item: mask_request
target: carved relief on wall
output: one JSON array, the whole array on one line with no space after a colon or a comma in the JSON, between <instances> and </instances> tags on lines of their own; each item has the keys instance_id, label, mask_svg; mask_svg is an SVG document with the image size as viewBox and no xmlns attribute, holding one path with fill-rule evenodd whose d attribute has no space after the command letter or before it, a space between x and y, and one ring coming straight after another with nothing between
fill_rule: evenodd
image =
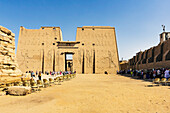
<instances>
[{"instance_id":1,"label":"carved relief on wall","mask_svg":"<svg viewBox=\"0 0 170 113\"><path fill-rule=\"evenodd\" d=\"M27 68L26 69L30 66L28 65L32 65L36 63L37 61L37 63L41 61L41 58L40 53L41 55L40 51L35 51L36 54L32 55L31 53L30 55L28 50L23 50L19 53L21 54L19 60L18 58L18 63L20 66L20 68L25 68L23 69ZM37 66L38 68L40 67L38 66ZM32 64L31 62L32 60Z\"/></svg>"},{"instance_id":2,"label":"carved relief on wall","mask_svg":"<svg viewBox=\"0 0 170 113\"><path fill-rule=\"evenodd\" d=\"M116 67L116 65L113 59L113 57L114 57L112 52L110 51L108 51L109 64L109 68Z\"/></svg>"},{"instance_id":3,"label":"carved relief on wall","mask_svg":"<svg viewBox=\"0 0 170 113\"><path fill-rule=\"evenodd\" d=\"M57 58L56 62L56 65L59 65L59 51L57 51L56 60Z\"/></svg>"},{"instance_id":4,"label":"carved relief on wall","mask_svg":"<svg viewBox=\"0 0 170 113\"><path fill-rule=\"evenodd\" d=\"M53 51L49 50L48 49L47 54L46 58L45 58L47 62L44 63L48 66L46 67L50 67L52 64L52 52Z\"/></svg>"},{"instance_id":5,"label":"carved relief on wall","mask_svg":"<svg viewBox=\"0 0 170 113\"><path fill-rule=\"evenodd\" d=\"M28 67L26 63L26 55L24 50L20 52L21 53L21 59L23 59L23 60L19 60L18 63L20 65L20 67L23 67L24 68L24 67ZM23 66L25 66L23 67Z\"/></svg>"},{"instance_id":6,"label":"carved relief on wall","mask_svg":"<svg viewBox=\"0 0 170 113\"><path fill-rule=\"evenodd\" d=\"M81 64L81 50L78 50L78 63Z\"/></svg>"},{"instance_id":7,"label":"carved relief on wall","mask_svg":"<svg viewBox=\"0 0 170 113\"><path fill-rule=\"evenodd\" d=\"M88 51L90 50L86 50L86 58L85 56L86 59L87 67L91 67L92 60L92 56L90 52Z\"/></svg>"}]
</instances>

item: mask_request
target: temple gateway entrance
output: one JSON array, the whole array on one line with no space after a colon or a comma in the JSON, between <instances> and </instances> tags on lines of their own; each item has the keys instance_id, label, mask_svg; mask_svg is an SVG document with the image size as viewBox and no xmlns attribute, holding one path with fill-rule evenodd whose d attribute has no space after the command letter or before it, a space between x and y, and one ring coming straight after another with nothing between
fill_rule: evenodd
<instances>
[{"instance_id":1,"label":"temple gateway entrance","mask_svg":"<svg viewBox=\"0 0 170 113\"><path fill-rule=\"evenodd\" d=\"M65 71L73 71L73 53L70 53L66 52L65 55Z\"/></svg>"},{"instance_id":2,"label":"temple gateway entrance","mask_svg":"<svg viewBox=\"0 0 170 113\"><path fill-rule=\"evenodd\" d=\"M119 63L117 47L115 29L114 27L106 26L88 26L78 27L76 33L76 41L63 41L62 32L60 27L46 27L44 26L39 29L27 29L21 26L17 51L17 60L19 67L23 72L30 71L30 70L35 72L38 71L43 71L41 72L49 71L47 72L54 71L56 72L61 71L75 71L79 74L102 74L106 72L110 74L114 74L119 68Z\"/></svg>"}]
</instances>

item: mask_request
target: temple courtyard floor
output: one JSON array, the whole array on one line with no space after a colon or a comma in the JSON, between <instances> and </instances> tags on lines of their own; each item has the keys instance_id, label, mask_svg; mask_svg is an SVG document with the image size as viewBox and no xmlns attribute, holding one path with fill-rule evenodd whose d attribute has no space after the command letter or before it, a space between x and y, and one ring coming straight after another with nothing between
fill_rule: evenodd
<instances>
[{"instance_id":1,"label":"temple courtyard floor","mask_svg":"<svg viewBox=\"0 0 170 113\"><path fill-rule=\"evenodd\" d=\"M62 82L61 85L54 85L50 87L41 89L43 91L33 93L25 96L11 96L9 95L0 97L0 113L170 113L170 86L163 86L145 87L148 85L153 83L140 80L131 79L131 78L118 75L89 75L83 74L85 75L77 75L76 78L70 79L72 80Z\"/></svg>"}]
</instances>

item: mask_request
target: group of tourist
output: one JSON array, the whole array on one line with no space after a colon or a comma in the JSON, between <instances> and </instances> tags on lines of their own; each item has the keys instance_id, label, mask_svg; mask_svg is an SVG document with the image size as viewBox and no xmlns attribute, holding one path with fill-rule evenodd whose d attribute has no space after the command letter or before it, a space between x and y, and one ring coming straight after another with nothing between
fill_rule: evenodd
<instances>
[{"instance_id":1,"label":"group of tourist","mask_svg":"<svg viewBox=\"0 0 170 113\"><path fill-rule=\"evenodd\" d=\"M151 69L137 70L122 70L117 73L120 74L130 74L132 76L136 76L141 79L149 79L160 78L164 78L169 79L170 77L170 69L166 68L168 69L162 68L158 68L160 69Z\"/></svg>"},{"instance_id":2,"label":"group of tourist","mask_svg":"<svg viewBox=\"0 0 170 113\"><path fill-rule=\"evenodd\" d=\"M57 71L59 72L53 71L49 71L51 72L45 71L46 72L43 74L47 75L55 76L56 75L62 75L71 74L75 74L76 72L77 71L71 72L73 71ZM40 81L42 79L42 75L43 73L40 71L36 71L34 74L34 71L26 71L26 73L25 77L28 77L29 72L30 74L32 79L36 78L37 76Z\"/></svg>"}]
</instances>

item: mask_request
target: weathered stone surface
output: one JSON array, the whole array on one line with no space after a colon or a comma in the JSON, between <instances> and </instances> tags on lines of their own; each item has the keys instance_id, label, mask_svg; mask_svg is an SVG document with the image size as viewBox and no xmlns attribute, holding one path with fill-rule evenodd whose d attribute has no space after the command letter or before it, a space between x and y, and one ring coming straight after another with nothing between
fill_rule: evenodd
<instances>
[{"instance_id":1,"label":"weathered stone surface","mask_svg":"<svg viewBox=\"0 0 170 113\"><path fill-rule=\"evenodd\" d=\"M120 61L120 69L123 70L127 70L128 66L128 61L124 60L122 61Z\"/></svg>"},{"instance_id":2,"label":"weathered stone surface","mask_svg":"<svg viewBox=\"0 0 170 113\"><path fill-rule=\"evenodd\" d=\"M170 38L169 38L165 40L165 37L160 37L160 42L157 46L151 47L151 48L144 51L143 52L141 51L137 53L136 54L133 58L129 59L129 62L128 69L151 69L156 68L154 69L161 68L170 68ZM165 33L167 32L163 33L163 34L167 34ZM170 34L169 31L168 34Z\"/></svg>"},{"instance_id":3,"label":"weathered stone surface","mask_svg":"<svg viewBox=\"0 0 170 113\"><path fill-rule=\"evenodd\" d=\"M31 87L17 86L12 86L7 89L7 93L11 95L20 96L26 95L31 93Z\"/></svg>"},{"instance_id":4,"label":"weathered stone surface","mask_svg":"<svg viewBox=\"0 0 170 113\"><path fill-rule=\"evenodd\" d=\"M90 74L94 73L99 74L107 72L108 73L116 73L117 70L119 70L119 64L117 46L115 31L115 27L103 26L84 26L82 27L78 27L77 30L76 41L63 41L61 29L58 27L42 27L39 29L27 29L23 27L20 28L20 32L19 36L17 52L17 60L19 67L23 72L30 71L43 71L41 72L50 71L66 71L68 65L65 59L67 54L73 54L73 60L68 62L70 62L73 64L72 71L76 71L78 73L85 73Z\"/></svg>"},{"instance_id":5,"label":"weathered stone surface","mask_svg":"<svg viewBox=\"0 0 170 113\"><path fill-rule=\"evenodd\" d=\"M114 27L106 26L84 26L82 27L78 27L77 30L76 41L81 42L78 45L79 54L78 54L72 57L77 61L75 65L75 63L73 63L78 73L82 73L84 70L84 73L89 74L95 73L98 74L103 74L106 72L110 74L116 73L117 70L119 70L119 64L117 46L116 36ZM76 59L79 58L78 60Z\"/></svg>"},{"instance_id":6,"label":"weathered stone surface","mask_svg":"<svg viewBox=\"0 0 170 113\"><path fill-rule=\"evenodd\" d=\"M11 32L11 31L4 27L0 26L0 40L1 38L0 43L0 75L10 75L14 76L21 75L22 73L18 68L18 67L15 56L15 34Z\"/></svg>"},{"instance_id":7,"label":"weathered stone surface","mask_svg":"<svg viewBox=\"0 0 170 113\"><path fill-rule=\"evenodd\" d=\"M6 34L11 35L11 31L6 28L2 26L0 26L0 30Z\"/></svg>"}]
</instances>

